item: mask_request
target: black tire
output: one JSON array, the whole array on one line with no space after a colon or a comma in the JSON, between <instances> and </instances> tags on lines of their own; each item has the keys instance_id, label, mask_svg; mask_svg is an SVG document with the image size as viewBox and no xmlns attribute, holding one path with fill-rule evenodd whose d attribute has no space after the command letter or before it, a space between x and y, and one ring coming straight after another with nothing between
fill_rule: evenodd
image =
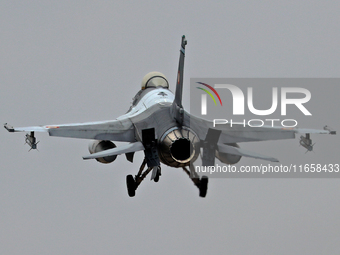
<instances>
[{"instance_id":1,"label":"black tire","mask_svg":"<svg viewBox=\"0 0 340 255\"><path fill-rule=\"evenodd\" d=\"M154 182L158 182L160 178L161 174L161 169L162 168L158 167L156 175L154 179Z\"/></svg>"},{"instance_id":2,"label":"black tire","mask_svg":"<svg viewBox=\"0 0 340 255\"><path fill-rule=\"evenodd\" d=\"M206 176L202 176L201 181L200 179L199 192L199 196L201 197L205 197L207 193L208 183L208 177Z\"/></svg>"},{"instance_id":3,"label":"black tire","mask_svg":"<svg viewBox=\"0 0 340 255\"><path fill-rule=\"evenodd\" d=\"M133 176L131 175L127 175L126 180L127 185L127 189L129 197L134 197L135 195L136 188L136 184Z\"/></svg>"}]
</instances>

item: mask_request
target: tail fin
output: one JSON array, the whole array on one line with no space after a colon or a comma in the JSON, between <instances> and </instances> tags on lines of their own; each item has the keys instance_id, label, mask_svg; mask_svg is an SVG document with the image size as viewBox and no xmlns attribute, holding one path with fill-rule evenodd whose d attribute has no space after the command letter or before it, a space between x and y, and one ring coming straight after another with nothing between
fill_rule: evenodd
<instances>
[{"instance_id":1,"label":"tail fin","mask_svg":"<svg viewBox=\"0 0 340 255\"><path fill-rule=\"evenodd\" d=\"M179 64L177 78L177 83L176 87L175 98L171 109L171 113L174 119L181 125L183 124L183 114L184 112L182 104L182 98L183 84L184 66L185 50L185 46L187 43L187 39L186 41L184 34L182 37L180 53Z\"/></svg>"}]
</instances>

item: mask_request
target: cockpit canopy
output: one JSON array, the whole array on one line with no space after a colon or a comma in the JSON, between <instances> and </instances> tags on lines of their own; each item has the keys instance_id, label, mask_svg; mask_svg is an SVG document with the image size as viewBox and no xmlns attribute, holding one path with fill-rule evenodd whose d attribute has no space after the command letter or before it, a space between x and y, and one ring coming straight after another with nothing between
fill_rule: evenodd
<instances>
[{"instance_id":1,"label":"cockpit canopy","mask_svg":"<svg viewBox=\"0 0 340 255\"><path fill-rule=\"evenodd\" d=\"M147 88L161 87L164 88L168 89L169 87L168 81L167 80L163 73L157 72L151 72L147 74L144 77L142 81L141 88L143 90Z\"/></svg>"}]
</instances>

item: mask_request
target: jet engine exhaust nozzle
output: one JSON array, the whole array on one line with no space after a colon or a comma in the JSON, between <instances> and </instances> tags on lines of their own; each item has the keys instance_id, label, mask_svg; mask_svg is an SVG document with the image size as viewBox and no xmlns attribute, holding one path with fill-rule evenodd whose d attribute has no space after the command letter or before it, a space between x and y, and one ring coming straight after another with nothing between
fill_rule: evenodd
<instances>
[{"instance_id":1,"label":"jet engine exhaust nozzle","mask_svg":"<svg viewBox=\"0 0 340 255\"><path fill-rule=\"evenodd\" d=\"M200 141L197 135L190 129L186 127L178 128L177 126L166 131L162 136L159 143L159 152L160 160L165 164L169 166L176 167L182 167L190 165L190 161L195 161L199 154L199 145Z\"/></svg>"}]
</instances>

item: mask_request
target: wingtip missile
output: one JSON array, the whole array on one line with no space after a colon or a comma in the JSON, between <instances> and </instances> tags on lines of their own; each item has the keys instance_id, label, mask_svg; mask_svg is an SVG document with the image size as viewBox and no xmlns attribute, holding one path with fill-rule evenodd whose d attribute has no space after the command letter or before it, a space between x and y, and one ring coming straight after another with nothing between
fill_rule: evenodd
<instances>
[{"instance_id":1,"label":"wingtip missile","mask_svg":"<svg viewBox=\"0 0 340 255\"><path fill-rule=\"evenodd\" d=\"M5 129L10 132L14 132L15 131L13 126L11 126L6 123L5 122L4 127Z\"/></svg>"},{"instance_id":2,"label":"wingtip missile","mask_svg":"<svg viewBox=\"0 0 340 255\"><path fill-rule=\"evenodd\" d=\"M334 130L330 127L326 125L325 127L324 125L324 130L330 131L329 132L329 134L334 135L336 135L336 131Z\"/></svg>"}]
</instances>

